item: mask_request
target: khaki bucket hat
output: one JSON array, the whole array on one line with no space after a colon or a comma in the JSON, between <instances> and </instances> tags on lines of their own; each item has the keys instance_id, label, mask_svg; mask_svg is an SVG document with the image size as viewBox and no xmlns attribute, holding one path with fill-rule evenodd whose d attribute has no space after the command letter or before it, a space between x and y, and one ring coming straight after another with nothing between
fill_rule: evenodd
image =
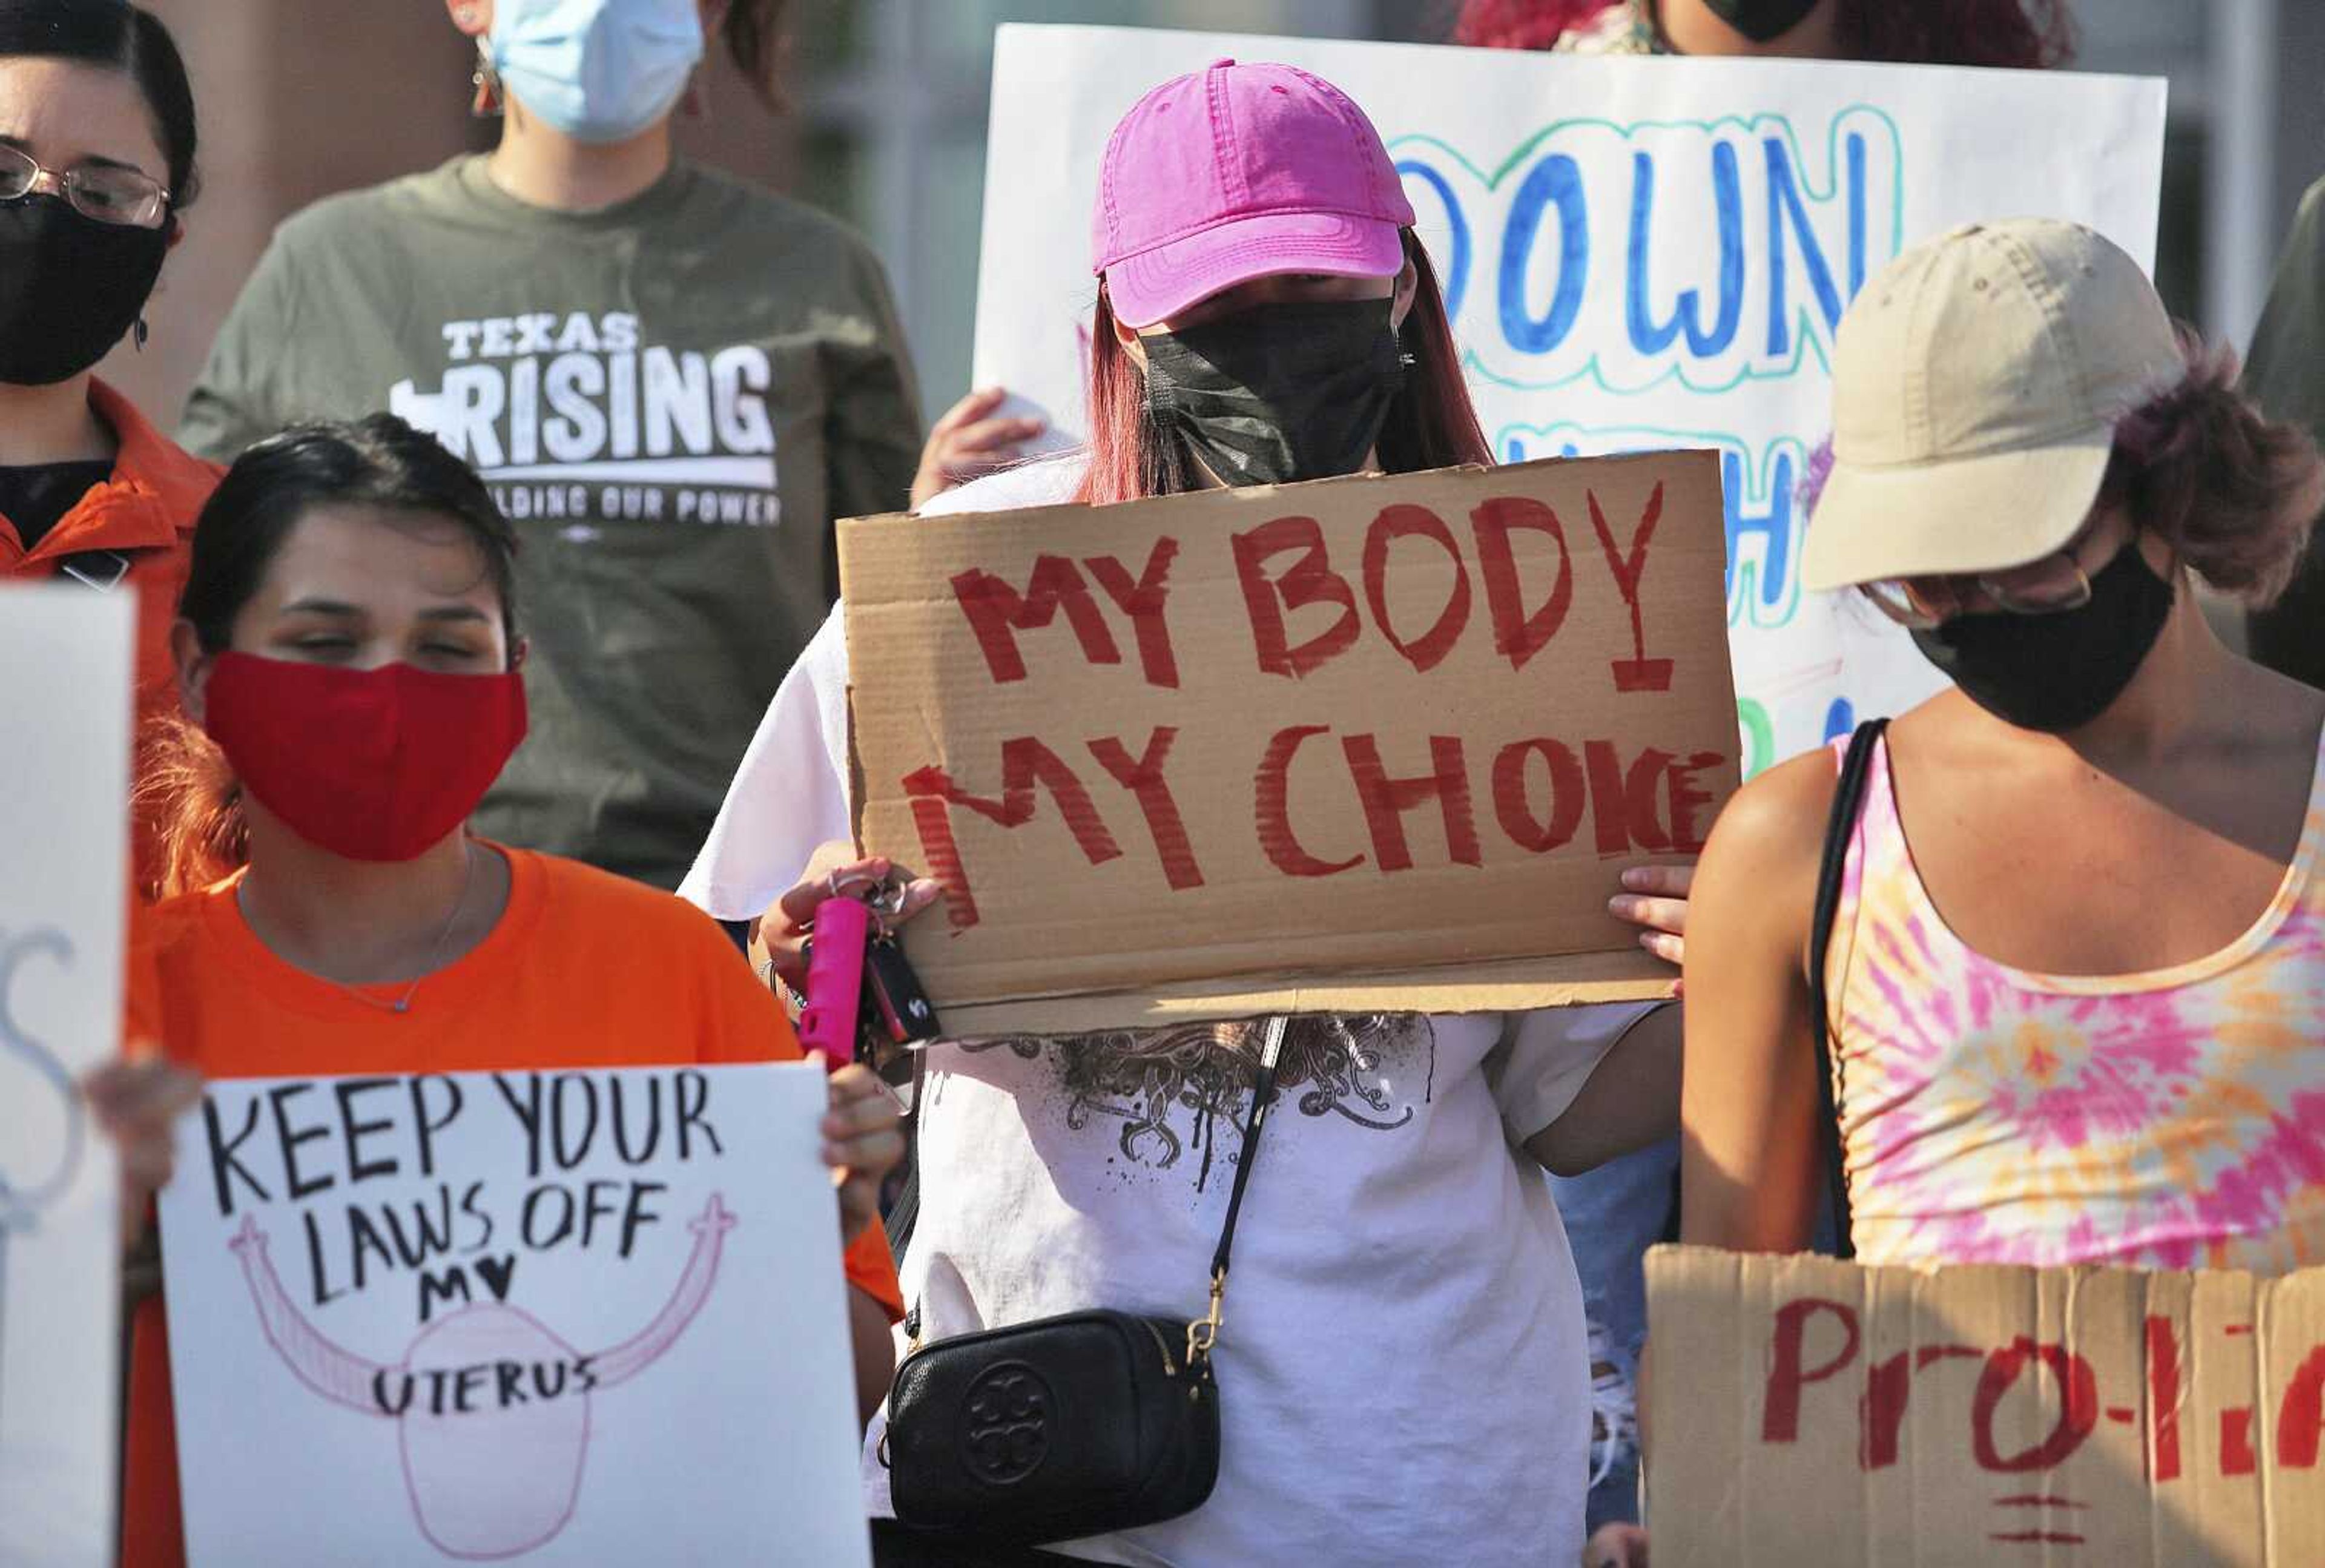
<instances>
[{"instance_id":1,"label":"khaki bucket hat","mask_svg":"<svg viewBox=\"0 0 2325 1568\"><path fill-rule=\"evenodd\" d=\"M2182 378L2185 367L2169 317L2152 285L2128 255L2088 227L2052 219L2017 218L1964 226L1901 255L1863 289L1841 321L1835 348L1833 466L1807 533L1802 581L1819 590L1888 579L1998 571L2038 561L2070 542L2089 513L2107 467L2116 420Z\"/></svg>"}]
</instances>

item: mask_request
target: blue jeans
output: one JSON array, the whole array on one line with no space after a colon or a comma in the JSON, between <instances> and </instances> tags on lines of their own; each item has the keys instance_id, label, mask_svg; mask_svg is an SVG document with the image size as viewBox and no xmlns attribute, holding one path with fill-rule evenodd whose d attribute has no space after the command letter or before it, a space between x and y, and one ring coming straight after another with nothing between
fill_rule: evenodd
<instances>
[{"instance_id":1,"label":"blue jeans","mask_svg":"<svg viewBox=\"0 0 2325 1568\"><path fill-rule=\"evenodd\" d=\"M1613 1368L1613 1377L1594 1376L1594 1406L1603 1422L1616 1417L1610 1454L1600 1441L1592 1445L1593 1484L1587 1503L1588 1528L1594 1532L1607 1522L1637 1523L1636 1365L1647 1328L1643 1253L1664 1237L1672 1217L1680 1141L1675 1137L1574 1177L1550 1178L1579 1276L1595 1356Z\"/></svg>"}]
</instances>

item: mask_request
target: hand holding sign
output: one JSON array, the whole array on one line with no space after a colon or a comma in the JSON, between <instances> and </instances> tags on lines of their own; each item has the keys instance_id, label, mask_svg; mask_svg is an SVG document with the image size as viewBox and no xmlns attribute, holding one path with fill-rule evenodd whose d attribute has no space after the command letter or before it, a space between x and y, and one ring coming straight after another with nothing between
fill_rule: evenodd
<instances>
[{"instance_id":1,"label":"hand holding sign","mask_svg":"<svg viewBox=\"0 0 2325 1568\"><path fill-rule=\"evenodd\" d=\"M948 489L1017 459L1021 444L1041 436L1049 429L1046 420L1028 414L996 417L997 412L1011 399L1004 387L980 388L964 396L940 417L930 433L911 492L911 504L916 508Z\"/></svg>"},{"instance_id":2,"label":"hand holding sign","mask_svg":"<svg viewBox=\"0 0 2325 1568\"><path fill-rule=\"evenodd\" d=\"M897 1105L884 1085L866 1066L851 1062L832 1074L829 1081L829 1109L819 1126L824 1140L820 1151L840 1197L842 1242L851 1242L878 1217L878 1197L883 1179L902 1161L905 1147Z\"/></svg>"},{"instance_id":3,"label":"hand holding sign","mask_svg":"<svg viewBox=\"0 0 2325 1568\"><path fill-rule=\"evenodd\" d=\"M1620 881L1625 891L1609 900L1609 912L1618 919L1644 927L1637 941L1644 949L1674 966L1682 965L1689 897L1694 873L1693 866L1658 867L1637 867L1625 871Z\"/></svg>"},{"instance_id":4,"label":"hand holding sign","mask_svg":"<svg viewBox=\"0 0 2325 1568\"><path fill-rule=\"evenodd\" d=\"M898 908L885 917L891 925L900 924L934 904L942 889L933 879L906 874L886 857L857 858L852 845L842 840L821 845L798 883L780 895L756 923L752 942L765 955L774 975L794 990L803 990L807 967L806 951L816 908L842 886L858 883L883 883L900 877L903 884Z\"/></svg>"},{"instance_id":5,"label":"hand holding sign","mask_svg":"<svg viewBox=\"0 0 2325 1568\"><path fill-rule=\"evenodd\" d=\"M82 1088L100 1128L114 1138L120 1156L122 1237L125 1248L143 1234L146 1204L169 1183L174 1170L174 1123L201 1098L201 1075L151 1054L133 1051L131 1059L105 1063L83 1079Z\"/></svg>"}]
</instances>

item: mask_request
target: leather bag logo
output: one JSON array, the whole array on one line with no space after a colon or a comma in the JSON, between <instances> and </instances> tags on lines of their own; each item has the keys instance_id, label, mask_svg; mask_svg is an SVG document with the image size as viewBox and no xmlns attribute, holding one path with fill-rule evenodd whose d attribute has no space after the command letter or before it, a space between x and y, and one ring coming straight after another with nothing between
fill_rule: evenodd
<instances>
[{"instance_id":1,"label":"leather bag logo","mask_svg":"<svg viewBox=\"0 0 2325 1568\"><path fill-rule=\"evenodd\" d=\"M1025 1480L1038 1471L1048 1457L1054 1396L1046 1381L1027 1364L1014 1361L999 1363L985 1370L970 1385L963 1398L961 1428L966 1468L979 1480L994 1486L1010 1486Z\"/></svg>"}]
</instances>

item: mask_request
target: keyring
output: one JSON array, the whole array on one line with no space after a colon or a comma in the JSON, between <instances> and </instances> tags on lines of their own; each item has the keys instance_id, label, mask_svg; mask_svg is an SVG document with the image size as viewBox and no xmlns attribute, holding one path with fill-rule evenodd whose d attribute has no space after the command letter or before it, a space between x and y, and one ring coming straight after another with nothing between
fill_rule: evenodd
<instances>
[{"instance_id":1,"label":"keyring","mask_svg":"<svg viewBox=\"0 0 2325 1568\"><path fill-rule=\"evenodd\" d=\"M892 866L888 873L877 881L875 892L868 900L876 914L887 919L902 915L909 887L908 880Z\"/></svg>"}]
</instances>

